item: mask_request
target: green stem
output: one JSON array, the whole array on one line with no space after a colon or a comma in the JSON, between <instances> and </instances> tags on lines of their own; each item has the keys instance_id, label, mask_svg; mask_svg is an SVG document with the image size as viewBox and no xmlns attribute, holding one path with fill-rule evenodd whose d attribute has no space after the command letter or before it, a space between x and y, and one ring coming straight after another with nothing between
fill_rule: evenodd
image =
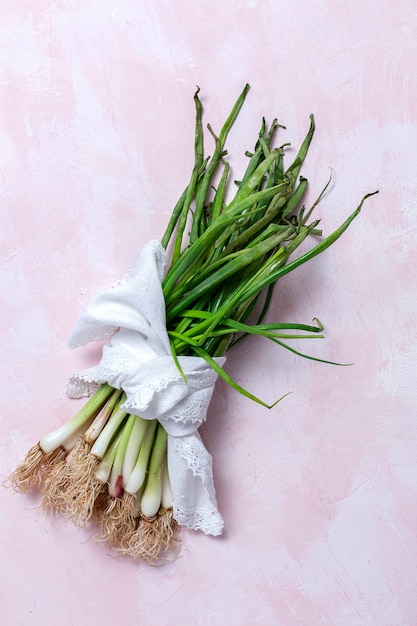
<instances>
[{"instance_id":1,"label":"green stem","mask_svg":"<svg viewBox=\"0 0 417 626\"><path fill-rule=\"evenodd\" d=\"M130 436L136 419L136 415L129 415L122 429L120 438L113 464L109 484L109 494L113 497L120 497L122 489L122 485L123 477L122 473L124 460Z\"/></svg>"},{"instance_id":2,"label":"green stem","mask_svg":"<svg viewBox=\"0 0 417 626\"><path fill-rule=\"evenodd\" d=\"M104 457L107 449L125 417L126 417L127 413L121 406L126 400L126 393L121 398L117 403L106 425L95 442L90 453L100 459Z\"/></svg>"},{"instance_id":3,"label":"green stem","mask_svg":"<svg viewBox=\"0 0 417 626\"><path fill-rule=\"evenodd\" d=\"M155 441L152 452L146 484L145 488L142 495L140 504L141 512L146 518L151 518L157 514L161 505L161 501L163 481L163 474L165 466L167 450L167 434L164 428L159 423Z\"/></svg>"},{"instance_id":4,"label":"green stem","mask_svg":"<svg viewBox=\"0 0 417 626\"><path fill-rule=\"evenodd\" d=\"M156 419L154 420L148 420L142 444L139 453L137 461L124 490L134 496L141 488L145 480L150 456L155 437L155 433L158 423Z\"/></svg>"},{"instance_id":5,"label":"green stem","mask_svg":"<svg viewBox=\"0 0 417 626\"><path fill-rule=\"evenodd\" d=\"M61 446L87 423L96 412L99 411L114 390L109 384L103 384L93 395L79 412L75 415L65 424L42 438L39 443L40 446L45 453L51 452Z\"/></svg>"}]
</instances>

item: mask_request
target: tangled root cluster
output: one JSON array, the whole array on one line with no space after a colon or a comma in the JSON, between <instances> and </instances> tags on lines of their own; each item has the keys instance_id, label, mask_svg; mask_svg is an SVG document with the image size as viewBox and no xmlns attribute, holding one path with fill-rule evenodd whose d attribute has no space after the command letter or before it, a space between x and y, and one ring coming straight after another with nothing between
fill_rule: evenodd
<instances>
[{"instance_id":1,"label":"tangled root cluster","mask_svg":"<svg viewBox=\"0 0 417 626\"><path fill-rule=\"evenodd\" d=\"M104 542L118 553L137 559L142 559L152 564L157 564L163 560L175 558L178 554L180 546L177 534L178 526L173 517L173 509L161 509L157 515L150 520L140 515L135 497L125 492L119 497L110 496L107 485L96 478L96 471L99 461L90 451L90 446L83 438L68 452L62 447L50 453L44 453L39 444L31 448L23 461L10 476L8 482L17 492L24 493L35 487L42 493L41 507L46 513L58 514L71 521L80 529L92 524L97 527L96 540Z\"/></svg>"}]
</instances>

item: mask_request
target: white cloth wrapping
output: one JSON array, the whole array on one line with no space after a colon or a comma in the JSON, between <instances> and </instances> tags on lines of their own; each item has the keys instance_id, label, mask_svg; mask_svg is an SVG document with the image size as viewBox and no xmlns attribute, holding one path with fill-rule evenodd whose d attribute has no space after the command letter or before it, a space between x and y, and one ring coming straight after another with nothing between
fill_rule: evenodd
<instances>
[{"instance_id":1,"label":"white cloth wrapping","mask_svg":"<svg viewBox=\"0 0 417 626\"><path fill-rule=\"evenodd\" d=\"M217 376L216 372L201 358L192 356L178 357L186 379L185 383L173 359L166 327L165 304L161 283L165 270L165 251L158 240L151 240L137 255L134 267L120 283L92 298L79 317L69 340L70 347L74 348L95 340L111 339L104 345L101 361L97 366L78 372L69 381L68 394L73 397L87 395L99 384L107 382L113 387L124 390L127 396L125 410L146 419L158 419L168 433L168 465L173 495L174 517L181 525L213 535L222 534L223 522L217 508L212 471L212 458L204 446L197 430L205 419ZM217 361L221 366L225 359L218 357Z\"/></svg>"}]
</instances>

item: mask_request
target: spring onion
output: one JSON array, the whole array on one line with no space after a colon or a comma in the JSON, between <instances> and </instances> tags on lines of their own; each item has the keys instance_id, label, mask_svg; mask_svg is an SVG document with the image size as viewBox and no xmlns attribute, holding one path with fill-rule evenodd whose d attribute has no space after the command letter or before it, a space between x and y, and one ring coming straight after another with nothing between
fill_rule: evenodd
<instances>
[{"instance_id":1,"label":"spring onion","mask_svg":"<svg viewBox=\"0 0 417 626\"><path fill-rule=\"evenodd\" d=\"M313 324L293 323L264 323L278 279L320 254L340 237L359 213L368 195L364 196L356 210L331 234L297 256L297 249L307 239L320 237L319 220L310 220L312 212L323 197L324 189L309 211L302 205L308 182L300 172L315 130L314 116L310 117L309 130L292 163L286 168L284 161L286 143L278 147L273 146L276 134L282 128L275 119L268 129L264 119L253 151L245 153L250 160L233 195L230 188L230 165L227 159L226 140L250 89L246 85L217 136L208 125L214 144L213 156L205 157L201 102L198 88L194 96L196 114L195 125L194 164L189 182L175 206L161 242L171 255L162 286L166 310L167 329L173 358L182 375L180 356L198 356L236 391L264 406L273 407L233 380L216 358L224 355L237 344L252 335L261 336L301 356L322 362L328 361L296 351L288 342L294 339L323 338L323 326L316 318ZM154 562L169 554L177 539L167 455L167 433L159 421L130 413L124 408L125 394L106 383L100 386L89 401L73 419L40 440L9 478L12 486L22 493L35 486L41 491L43 509L62 514L82 527L93 521L99 528L98 537L120 553Z\"/></svg>"}]
</instances>

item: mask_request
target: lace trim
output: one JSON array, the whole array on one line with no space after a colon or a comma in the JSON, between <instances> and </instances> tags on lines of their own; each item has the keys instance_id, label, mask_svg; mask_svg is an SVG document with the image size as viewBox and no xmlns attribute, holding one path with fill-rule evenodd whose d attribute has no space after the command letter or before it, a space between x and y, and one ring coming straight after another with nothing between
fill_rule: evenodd
<instances>
[{"instance_id":1,"label":"lace trim","mask_svg":"<svg viewBox=\"0 0 417 626\"><path fill-rule=\"evenodd\" d=\"M75 399L91 396L99 388L100 384L97 380L95 374L95 368L91 368L90 370L85 370L71 377L68 382L66 392L69 397Z\"/></svg>"},{"instance_id":2,"label":"lace trim","mask_svg":"<svg viewBox=\"0 0 417 626\"><path fill-rule=\"evenodd\" d=\"M224 523L220 515L216 509L197 508L199 509L186 509L181 507L177 507L174 502L173 512L174 510L174 519L181 525L183 525L192 530L204 532L206 534L217 536L221 535L224 527Z\"/></svg>"},{"instance_id":3,"label":"lace trim","mask_svg":"<svg viewBox=\"0 0 417 626\"><path fill-rule=\"evenodd\" d=\"M204 456L202 453L202 445L201 441L190 438L174 438L173 443L176 454L177 452L186 462L188 467L192 472L192 474L200 479L205 486L210 488L210 482L207 486L207 477L212 475L212 457L206 450Z\"/></svg>"},{"instance_id":4,"label":"lace trim","mask_svg":"<svg viewBox=\"0 0 417 626\"><path fill-rule=\"evenodd\" d=\"M209 400L198 399L194 399L187 397L185 401L172 408L167 411L169 415L169 419L176 423L193 424L200 424L205 421L209 405ZM149 386L143 385L135 394L130 396L122 406L127 412L141 414L146 412L154 396L159 391ZM164 413L157 416L162 421L164 421Z\"/></svg>"}]
</instances>

